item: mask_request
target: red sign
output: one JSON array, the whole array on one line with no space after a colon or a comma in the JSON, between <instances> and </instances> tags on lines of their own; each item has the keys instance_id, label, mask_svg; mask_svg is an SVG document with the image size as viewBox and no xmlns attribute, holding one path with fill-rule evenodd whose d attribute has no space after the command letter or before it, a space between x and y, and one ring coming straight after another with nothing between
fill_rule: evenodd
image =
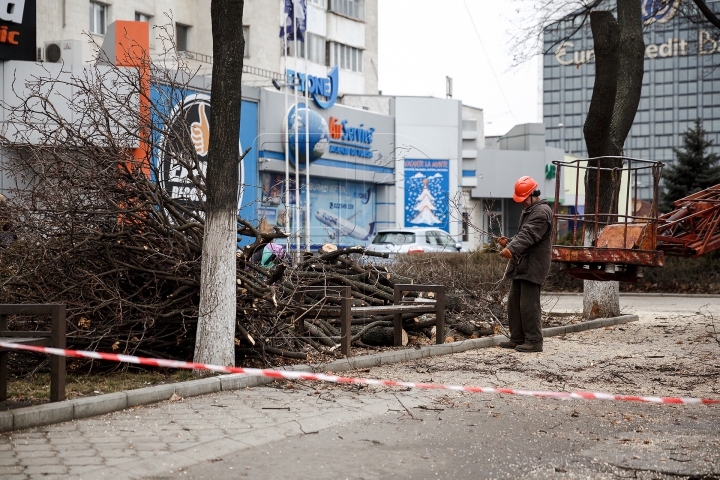
<instances>
[{"instance_id":1,"label":"red sign","mask_svg":"<svg viewBox=\"0 0 720 480\"><path fill-rule=\"evenodd\" d=\"M32 61L36 60L36 0L0 0L0 60L25 60Z\"/></svg>"}]
</instances>

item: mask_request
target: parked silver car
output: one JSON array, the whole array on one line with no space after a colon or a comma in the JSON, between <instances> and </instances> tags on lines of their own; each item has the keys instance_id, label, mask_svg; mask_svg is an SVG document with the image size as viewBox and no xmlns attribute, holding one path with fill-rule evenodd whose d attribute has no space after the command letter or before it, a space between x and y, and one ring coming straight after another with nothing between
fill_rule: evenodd
<instances>
[{"instance_id":1,"label":"parked silver car","mask_svg":"<svg viewBox=\"0 0 720 480\"><path fill-rule=\"evenodd\" d=\"M378 252L387 252L393 254L407 253L458 252L462 250L462 244L455 241L449 234L442 230L435 228L402 228L400 229L385 229L378 231L372 242L368 247L368 250Z\"/></svg>"}]
</instances>

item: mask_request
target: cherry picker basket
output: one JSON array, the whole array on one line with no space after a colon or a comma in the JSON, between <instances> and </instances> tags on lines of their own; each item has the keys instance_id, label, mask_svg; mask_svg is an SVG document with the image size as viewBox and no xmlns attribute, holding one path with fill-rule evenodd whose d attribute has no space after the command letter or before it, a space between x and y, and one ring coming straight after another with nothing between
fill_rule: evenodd
<instances>
[{"instance_id":1,"label":"cherry picker basket","mask_svg":"<svg viewBox=\"0 0 720 480\"><path fill-rule=\"evenodd\" d=\"M634 282L642 275L640 267L662 267L664 263L664 252L657 249L658 225L658 199L659 181L663 166L661 162L621 157L602 157L567 161L554 161L556 176L552 260L566 265L561 271L586 280ZM638 199L638 188L646 186L641 183L649 177L652 199ZM562 202L564 196L569 202Z\"/></svg>"}]
</instances>

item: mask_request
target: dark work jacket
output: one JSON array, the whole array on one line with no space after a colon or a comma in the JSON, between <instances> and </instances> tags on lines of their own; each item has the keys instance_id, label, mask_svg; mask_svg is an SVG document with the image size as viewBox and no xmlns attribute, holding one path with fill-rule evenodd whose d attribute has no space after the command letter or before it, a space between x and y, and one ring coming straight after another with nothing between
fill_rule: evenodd
<instances>
[{"instance_id":1,"label":"dark work jacket","mask_svg":"<svg viewBox=\"0 0 720 480\"><path fill-rule=\"evenodd\" d=\"M508 278L526 280L538 284L542 284L549 271L551 262L552 224L553 213L547 201L543 199L523 210L520 220L518 233L511 239L506 248L512 252L513 256L508 273Z\"/></svg>"}]
</instances>

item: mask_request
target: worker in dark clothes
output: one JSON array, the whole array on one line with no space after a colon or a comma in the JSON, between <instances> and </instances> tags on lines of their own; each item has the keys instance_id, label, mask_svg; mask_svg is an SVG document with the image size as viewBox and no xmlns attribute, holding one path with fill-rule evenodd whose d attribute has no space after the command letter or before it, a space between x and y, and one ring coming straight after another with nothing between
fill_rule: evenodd
<instances>
[{"instance_id":1,"label":"worker in dark clothes","mask_svg":"<svg viewBox=\"0 0 720 480\"><path fill-rule=\"evenodd\" d=\"M527 175L516 181L513 199L524 206L520 219L518 233L511 239L500 237L497 242L504 248L499 254L510 261L507 276L512 279L508 300L508 314L511 340L500 343L501 347L514 349L520 352L543 352L543 339L541 325L540 289L550 268L551 260L552 225L553 213L546 200L539 198L541 194L537 182Z\"/></svg>"}]
</instances>

